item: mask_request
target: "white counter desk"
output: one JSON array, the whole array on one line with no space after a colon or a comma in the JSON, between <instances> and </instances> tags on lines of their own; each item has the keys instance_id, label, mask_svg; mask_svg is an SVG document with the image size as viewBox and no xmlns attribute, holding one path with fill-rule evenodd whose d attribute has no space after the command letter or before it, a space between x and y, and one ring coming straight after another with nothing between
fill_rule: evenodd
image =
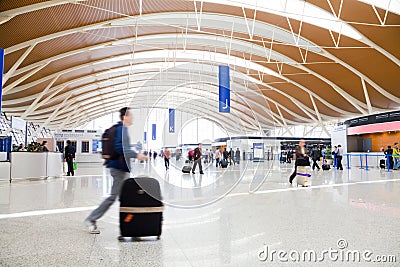
<instances>
[{"instance_id":1,"label":"white counter desk","mask_svg":"<svg viewBox=\"0 0 400 267\"><path fill-rule=\"evenodd\" d=\"M62 164L62 153L52 152L12 152L11 155L11 174L10 172L11 179L20 179L46 177L55 177L63 175Z\"/></svg>"}]
</instances>

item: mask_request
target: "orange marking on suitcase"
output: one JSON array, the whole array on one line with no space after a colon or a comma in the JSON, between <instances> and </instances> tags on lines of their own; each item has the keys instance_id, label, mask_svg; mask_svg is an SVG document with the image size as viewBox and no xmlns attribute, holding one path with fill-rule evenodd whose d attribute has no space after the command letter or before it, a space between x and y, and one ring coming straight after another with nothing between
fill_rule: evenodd
<instances>
[{"instance_id":1,"label":"orange marking on suitcase","mask_svg":"<svg viewBox=\"0 0 400 267\"><path fill-rule=\"evenodd\" d=\"M134 216L133 214L129 214L125 217L124 222L126 222L127 223L131 221Z\"/></svg>"}]
</instances>

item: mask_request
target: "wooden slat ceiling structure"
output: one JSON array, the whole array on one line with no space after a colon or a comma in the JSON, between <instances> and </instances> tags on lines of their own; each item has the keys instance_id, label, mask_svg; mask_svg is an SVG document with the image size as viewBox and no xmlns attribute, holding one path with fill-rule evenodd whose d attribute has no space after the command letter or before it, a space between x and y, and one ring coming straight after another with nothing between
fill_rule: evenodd
<instances>
[{"instance_id":1,"label":"wooden slat ceiling structure","mask_svg":"<svg viewBox=\"0 0 400 267\"><path fill-rule=\"evenodd\" d=\"M96 118L116 111L125 104L137 108L172 108L219 121L234 131L264 129L302 124L322 126L327 122L400 108L400 0L308 0L52 0L0 1L0 47L5 49L3 85L3 111L50 128L71 128L83 125ZM229 65L231 70L231 114L218 114L218 65Z\"/></svg>"}]
</instances>

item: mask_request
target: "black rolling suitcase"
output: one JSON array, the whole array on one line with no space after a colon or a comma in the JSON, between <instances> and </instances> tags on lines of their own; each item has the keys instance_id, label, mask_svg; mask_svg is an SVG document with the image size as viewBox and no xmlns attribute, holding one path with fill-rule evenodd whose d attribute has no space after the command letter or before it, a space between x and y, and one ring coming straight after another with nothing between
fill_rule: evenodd
<instances>
[{"instance_id":1,"label":"black rolling suitcase","mask_svg":"<svg viewBox=\"0 0 400 267\"><path fill-rule=\"evenodd\" d=\"M184 173L190 173L192 168L190 165L185 165L187 166L183 166L182 171Z\"/></svg>"},{"instance_id":2,"label":"black rolling suitcase","mask_svg":"<svg viewBox=\"0 0 400 267\"><path fill-rule=\"evenodd\" d=\"M221 162L221 167L223 168L227 168L227 164L229 164L226 162L229 162L225 159L224 158Z\"/></svg>"},{"instance_id":3,"label":"black rolling suitcase","mask_svg":"<svg viewBox=\"0 0 400 267\"><path fill-rule=\"evenodd\" d=\"M159 182L155 178L141 177L129 178L123 184L120 196L120 235L119 240L122 241L124 237L139 237L156 236L159 240L162 230L162 220L163 204L161 200L161 194Z\"/></svg>"},{"instance_id":4,"label":"black rolling suitcase","mask_svg":"<svg viewBox=\"0 0 400 267\"><path fill-rule=\"evenodd\" d=\"M380 164L379 165L381 169L385 169L386 161L385 159L380 159Z\"/></svg>"}]
</instances>

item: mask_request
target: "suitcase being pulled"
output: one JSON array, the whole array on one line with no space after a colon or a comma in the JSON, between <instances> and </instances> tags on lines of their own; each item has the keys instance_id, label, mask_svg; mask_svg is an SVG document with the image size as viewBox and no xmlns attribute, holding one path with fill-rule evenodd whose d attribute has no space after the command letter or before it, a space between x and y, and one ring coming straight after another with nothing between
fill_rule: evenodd
<instances>
[{"instance_id":1,"label":"suitcase being pulled","mask_svg":"<svg viewBox=\"0 0 400 267\"><path fill-rule=\"evenodd\" d=\"M120 197L120 235L118 239L122 241L124 237L139 237L156 236L159 240L162 232L162 214L164 206L161 200L161 192L159 183L156 179L147 177L128 178L123 184Z\"/></svg>"},{"instance_id":2,"label":"suitcase being pulled","mask_svg":"<svg viewBox=\"0 0 400 267\"><path fill-rule=\"evenodd\" d=\"M309 177L311 177L310 171L310 167L308 166L297 166L297 170L296 175L297 185L301 185L301 186L305 187L309 186Z\"/></svg>"}]
</instances>

